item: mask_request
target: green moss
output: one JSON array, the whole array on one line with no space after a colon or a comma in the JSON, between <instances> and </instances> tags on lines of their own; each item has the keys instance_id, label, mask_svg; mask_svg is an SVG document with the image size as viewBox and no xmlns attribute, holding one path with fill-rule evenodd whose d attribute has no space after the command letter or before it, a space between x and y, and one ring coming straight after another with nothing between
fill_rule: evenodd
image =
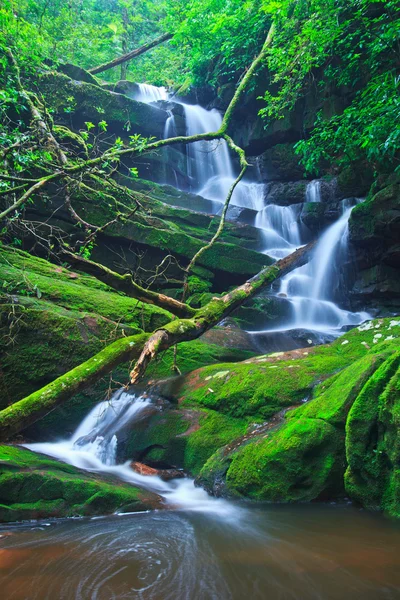
<instances>
[{"instance_id":1,"label":"green moss","mask_svg":"<svg viewBox=\"0 0 400 600\"><path fill-rule=\"evenodd\" d=\"M179 344L177 351L177 365L182 375L184 375L202 366L223 362L232 362L245 359L254 356L254 352L232 348L227 348L213 344L208 343L200 339L195 341ZM168 377L174 374L173 368L174 360L174 349L169 349L157 358L150 364L146 373L146 378L155 379L160 379Z\"/></svg>"},{"instance_id":2,"label":"green moss","mask_svg":"<svg viewBox=\"0 0 400 600\"><path fill-rule=\"evenodd\" d=\"M350 331L331 344L297 351L261 356L235 364L224 363L197 370L187 376L179 393L179 398L185 406L199 406L219 411L234 417L242 417L251 416L256 419L265 420L283 408L298 404L303 400L309 398L316 384L346 367L353 362L368 355L384 354L397 347L400 330L400 320L380 319ZM374 362L373 358L367 358L366 365ZM327 403L331 402L328 394Z\"/></svg>"},{"instance_id":3,"label":"green moss","mask_svg":"<svg viewBox=\"0 0 400 600\"><path fill-rule=\"evenodd\" d=\"M371 195L366 201L356 206L352 212L349 222L349 233L351 241L359 245L369 248L379 244L381 250L392 243L397 243L400 229L398 222L398 215L400 207L400 184L395 182L385 187L376 193Z\"/></svg>"},{"instance_id":4,"label":"green moss","mask_svg":"<svg viewBox=\"0 0 400 600\"><path fill-rule=\"evenodd\" d=\"M25 252L3 248L0 257L0 277L4 282L3 289L9 293L17 294L35 299L39 294L42 301L49 301L57 306L77 311L83 311L100 315L117 323L121 323L137 330L142 329L150 331L168 322L171 316L164 310L154 306L140 303L113 290L92 277L73 272L54 265L42 259L33 257ZM43 304L38 304L39 308L43 308Z\"/></svg>"},{"instance_id":5,"label":"green moss","mask_svg":"<svg viewBox=\"0 0 400 600\"><path fill-rule=\"evenodd\" d=\"M145 510L157 502L157 498L132 486L81 471L74 467L18 447L0 446L0 521L6 522L36 518L104 514L120 510Z\"/></svg>"},{"instance_id":6,"label":"green moss","mask_svg":"<svg viewBox=\"0 0 400 600\"><path fill-rule=\"evenodd\" d=\"M346 489L350 496L369 508L383 510L394 516L400 517L399 471L398 467L400 456L399 424L400 408L400 352L395 352L384 362L366 384L355 401L350 411L346 425L346 453L349 466L345 477Z\"/></svg>"},{"instance_id":7,"label":"green moss","mask_svg":"<svg viewBox=\"0 0 400 600\"><path fill-rule=\"evenodd\" d=\"M238 365L218 365L199 370L187 378L183 406L207 405L230 415L248 416L256 409L254 415L258 418L288 404L298 403L305 389L312 399L307 403L285 413L278 413L270 423L263 423L259 429L250 428L244 437L230 440L227 445L218 449L202 467L198 479L209 491L259 500L294 502L326 498L341 498L344 493L344 475L346 468L346 454L352 453L352 463L358 471L350 470L346 476L346 491L354 498L360 497L363 505L383 508L391 515L399 514L399 482L397 468L400 445L398 440L399 396L399 384L392 374L399 367L400 355L397 351L400 319L381 319L361 326L343 336L329 346L259 357ZM362 497L361 473L364 459L369 465L367 443L371 443L370 431L375 428L372 408L380 416L382 440L386 440L386 450L372 448L372 455L379 483L380 501L373 503ZM359 404L367 412L361 425L351 417ZM374 486L366 478L364 486L373 497ZM371 408L369 412L365 399L367 389ZM276 367L269 376L266 371L266 366ZM353 436L347 439L350 427L354 427ZM231 388L231 378L235 380Z\"/></svg>"},{"instance_id":8,"label":"green moss","mask_svg":"<svg viewBox=\"0 0 400 600\"><path fill-rule=\"evenodd\" d=\"M56 125L53 129L53 133L58 142L68 151L72 153L73 156L80 156L87 159L88 157L88 149L84 140L80 135L73 132L66 127L60 125Z\"/></svg>"},{"instance_id":9,"label":"green moss","mask_svg":"<svg viewBox=\"0 0 400 600\"><path fill-rule=\"evenodd\" d=\"M302 418L285 424L277 431L267 434L265 438L245 446L233 455L226 477L226 485L228 493L239 494L252 499L279 502L308 501L329 495L341 467L341 447L340 438L332 425L318 419Z\"/></svg>"},{"instance_id":10,"label":"green moss","mask_svg":"<svg viewBox=\"0 0 400 600\"><path fill-rule=\"evenodd\" d=\"M313 396L313 401L304 406L289 412L287 418L296 418L300 415L307 418L317 418L322 419L334 425L343 427L349 410L360 391L382 362L386 359L387 353L377 354L369 354L363 357L351 364L339 373L331 377L323 383L319 385Z\"/></svg>"},{"instance_id":11,"label":"green moss","mask_svg":"<svg viewBox=\"0 0 400 600\"><path fill-rule=\"evenodd\" d=\"M192 475L197 475L204 464L219 448L231 442L238 437L244 435L247 429L248 421L244 419L235 419L208 410L185 410L169 409L160 414L156 414L146 421L137 423L129 433L123 455L160 466L170 466L182 468Z\"/></svg>"}]
</instances>

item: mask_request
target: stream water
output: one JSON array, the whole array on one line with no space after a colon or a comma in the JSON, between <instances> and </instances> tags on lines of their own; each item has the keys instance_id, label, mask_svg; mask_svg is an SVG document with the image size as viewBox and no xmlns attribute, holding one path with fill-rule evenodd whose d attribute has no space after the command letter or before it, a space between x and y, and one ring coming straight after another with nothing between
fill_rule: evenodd
<instances>
[{"instance_id":1,"label":"stream water","mask_svg":"<svg viewBox=\"0 0 400 600\"><path fill-rule=\"evenodd\" d=\"M146 600L240 600L246 598L277 600L398 600L400 596L400 526L348 505L250 506L210 497L187 478L164 482L159 477L137 475L128 465L116 465L118 436L125 426L141 419L152 400L119 391L110 402L99 403L84 420L70 439L54 443L27 445L33 450L50 455L85 469L114 475L123 480L152 490L164 498L166 510L132 514L122 514L103 518L44 521L0 528L0 580L3 597L9 600L100 600L123 599Z\"/></svg>"},{"instance_id":2,"label":"stream water","mask_svg":"<svg viewBox=\"0 0 400 600\"><path fill-rule=\"evenodd\" d=\"M400 596L400 570L399 565L400 529L376 516L341 506L304 505L245 509L233 520L218 515L178 510L119 516L90 520L75 520L27 524L0 532L4 536L0 541L0 580L3 598L7 600L242 600L249 598L256 600L398 600Z\"/></svg>"}]
</instances>

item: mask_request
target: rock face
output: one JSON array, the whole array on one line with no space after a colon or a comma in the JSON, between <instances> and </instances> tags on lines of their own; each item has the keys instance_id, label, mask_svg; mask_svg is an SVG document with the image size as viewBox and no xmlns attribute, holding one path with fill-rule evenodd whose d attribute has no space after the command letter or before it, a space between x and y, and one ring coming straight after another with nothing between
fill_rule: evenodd
<instances>
[{"instance_id":1,"label":"rock face","mask_svg":"<svg viewBox=\"0 0 400 600\"><path fill-rule=\"evenodd\" d=\"M106 117L109 132L122 136L127 136L131 130L146 136L154 135L162 139L166 120L168 116L167 112L156 107L135 101L123 94L119 94L85 81L78 81L60 73L50 72L42 75L39 80L40 89L47 102L54 109L58 119L65 119L66 113L72 122L73 128L77 130L81 128L86 129L84 121L92 121L95 125Z\"/></svg>"},{"instance_id":2,"label":"rock face","mask_svg":"<svg viewBox=\"0 0 400 600\"><path fill-rule=\"evenodd\" d=\"M241 363L214 365L197 370L178 381L174 388L168 387L168 397L179 404L141 423L131 431L126 449L129 456L134 451L146 464L179 467L196 476L198 482L213 494L279 502L295 502L322 499L339 499L347 495L364 506L381 510L393 516L400 516L399 477L396 465L398 460L397 417L400 405L399 384L400 354L398 350L400 335L400 319L389 318L369 322L345 334L330 345L256 357Z\"/></svg>"},{"instance_id":3,"label":"rock face","mask_svg":"<svg viewBox=\"0 0 400 600\"><path fill-rule=\"evenodd\" d=\"M400 263L400 177L395 175L383 182L383 186L375 192L371 193L365 202L356 207L352 213L349 225L349 238L355 250L356 262L356 271L351 292L354 304L359 305L367 304L380 306L384 309L398 311L400 304L400 281L399 277Z\"/></svg>"},{"instance_id":4,"label":"rock face","mask_svg":"<svg viewBox=\"0 0 400 600\"><path fill-rule=\"evenodd\" d=\"M116 480L84 472L72 466L22 448L3 445L0 449L0 522L56 517L103 515L118 511L122 512L141 511L159 507L162 500L155 494L144 491Z\"/></svg>"}]
</instances>

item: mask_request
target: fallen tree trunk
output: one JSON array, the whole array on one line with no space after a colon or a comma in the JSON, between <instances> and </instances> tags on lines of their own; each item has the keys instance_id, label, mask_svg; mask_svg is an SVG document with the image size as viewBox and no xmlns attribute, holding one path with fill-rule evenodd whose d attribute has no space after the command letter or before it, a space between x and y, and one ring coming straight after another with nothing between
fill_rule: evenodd
<instances>
[{"instance_id":1,"label":"fallen tree trunk","mask_svg":"<svg viewBox=\"0 0 400 600\"><path fill-rule=\"evenodd\" d=\"M114 368L121 363L135 359L140 353L145 342L150 334L138 334L138 335L122 338L109 345L103 350L87 361L83 363L27 397L13 404L0 412L0 441L6 440L43 417L77 393L95 383L98 379L107 374Z\"/></svg>"},{"instance_id":2,"label":"fallen tree trunk","mask_svg":"<svg viewBox=\"0 0 400 600\"><path fill-rule=\"evenodd\" d=\"M184 318L195 316L196 310L192 308L188 305L164 294L148 290L135 283L129 273L122 275L100 264L71 253L70 251L61 250L59 255L71 265L84 272L95 277L111 287L115 290L123 292L127 295L140 301L157 306L166 310L179 317Z\"/></svg>"},{"instance_id":3,"label":"fallen tree trunk","mask_svg":"<svg viewBox=\"0 0 400 600\"><path fill-rule=\"evenodd\" d=\"M150 50L160 44L171 39L173 35L169 33L165 33L151 42L147 43L136 49L109 62L93 68L88 70L91 74L95 74L103 72L128 61Z\"/></svg>"},{"instance_id":4,"label":"fallen tree trunk","mask_svg":"<svg viewBox=\"0 0 400 600\"><path fill-rule=\"evenodd\" d=\"M213 299L205 306L195 311L195 315L189 319L176 319L151 334L146 333L121 339L108 346L96 355L46 386L0 412L0 441L4 441L43 417L65 401L91 385L118 365L126 361L138 359L130 377L135 384L142 378L150 361L160 352L178 343L195 339L217 324L247 300L278 278L306 263L315 244L312 242L271 266L264 268L255 276L222 297Z\"/></svg>"}]
</instances>

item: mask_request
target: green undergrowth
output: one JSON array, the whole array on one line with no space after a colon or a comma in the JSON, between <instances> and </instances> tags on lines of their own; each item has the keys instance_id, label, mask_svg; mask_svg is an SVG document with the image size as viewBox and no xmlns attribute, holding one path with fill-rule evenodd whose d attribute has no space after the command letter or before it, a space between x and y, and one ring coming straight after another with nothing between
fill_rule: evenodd
<instances>
[{"instance_id":1,"label":"green undergrowth","mask_svg":"<svg viewBox=\"0 0 400 600\"><path fill-rule=\"evenodd\" d=\"M82 471L74 467L22 448L3 445L0 449L0 521L5 522L41 518L106 514L118 511L146 510L158 504L158 498L150 493L146 493L133 486Z\"/></svg>"}]
</instances>

